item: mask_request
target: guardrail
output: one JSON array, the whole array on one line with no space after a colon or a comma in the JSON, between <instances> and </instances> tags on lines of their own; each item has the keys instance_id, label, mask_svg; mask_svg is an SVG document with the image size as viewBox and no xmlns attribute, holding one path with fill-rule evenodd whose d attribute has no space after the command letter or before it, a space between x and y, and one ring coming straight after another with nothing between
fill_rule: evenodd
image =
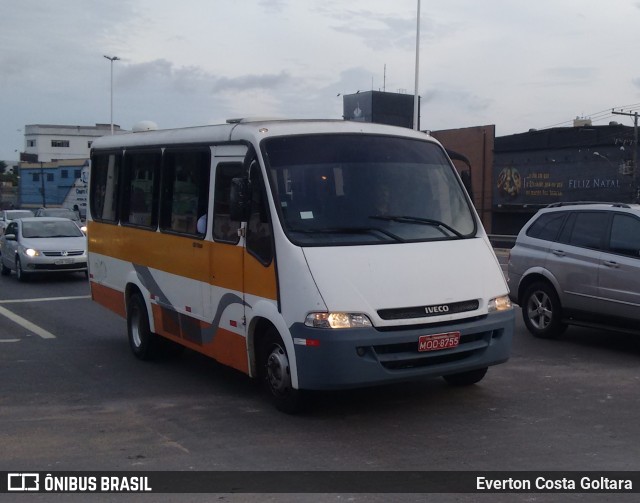
<instances>
[{"instance_id":1,"label":"guardrail","mask_svg":"<svg viewBox=\"0 0 640 503\"><path fill-rule=\"evenodd\" d=\"M494 248L506 248L510 249L514 246L517 236L513 235L503 235L489 234L488 236L491 243Z\"/></svg>"}]
</instances>

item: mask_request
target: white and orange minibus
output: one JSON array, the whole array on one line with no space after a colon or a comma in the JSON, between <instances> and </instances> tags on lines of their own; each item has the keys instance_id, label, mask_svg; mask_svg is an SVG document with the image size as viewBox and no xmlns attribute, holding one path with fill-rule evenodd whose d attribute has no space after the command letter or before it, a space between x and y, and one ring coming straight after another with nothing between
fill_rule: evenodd
<instances>
[{"instance_id":1,"label":"white and orange minibus","mask_svg":"<svg viewBox=\"0 0 640 503\"><path fill-rule=\"evenodd\" d=\"M508 360L513 332L514 314L501 268L461 180L442 146L427 134L397 127L346 121L279 121L235 120L223 125L126 133L100 138L92 144L88 221L91 298L126 318L131 351L140 359L151 359L167 341L199 352L264 381L278 409L291 413L300 407L307 391L360 387L440 376L456 386L480 382L488 367Z\"/></svg>"}]
</instances>

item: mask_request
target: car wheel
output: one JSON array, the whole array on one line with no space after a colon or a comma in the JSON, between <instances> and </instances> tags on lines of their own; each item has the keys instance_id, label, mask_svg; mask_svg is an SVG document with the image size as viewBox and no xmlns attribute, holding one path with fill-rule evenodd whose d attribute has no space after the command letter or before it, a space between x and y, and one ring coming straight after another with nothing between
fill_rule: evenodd
<instances>
[{"instance_id":1,"label":"car wheel","mask_svg":"<svg viewBox=\"0 0 640 503\"><path fill-rule=\"evenodd\" d=\"M290 414L295 414L303 409L305 402L305 396L303 391L294 389L292 385L289 361L285 346L279 334L274 328L270 328L265 334L264 343L262 347L260 366L263 381L267 391L276 408L282 412Z\"/></svg>"},{"instance_id":2,"label":"car wheel","mask_svg":"<svg viewBox=\"0 0 640 503\"><path fill-rule=\"evenodd\" d=\"M475 384L482 380L486 374L489 368L485 367L483 368L469 371L453 374L443 376L443 379L449 384L455 386L467 386Z\"/></svg>"},{"instance_id":3,"label":"car wheel","mask_svg":"<svg viewBox=\"0 0 640 503\"><path fill-rule=\"evenodd\" d=\"M1 265L0 270L0 274L3 276L9 276L12 270L3 263L5 262L0 260L0 264Z\"/></svg>"},{"instance_id":4,"label":"car wheel","mask_svg":"<svg viewBox=\"0 0 640 503\"><path fill-rule=\"evenodd\" d=\"M157 335L150 331L146 306L141 294L135 293L130 298L127 304L127 327L129 343L134 356L141 360L150 360L155 357L157 342Z\"/></svg>"},{"instance_id":5,"label":"car wheel","mask_svg":"<svg viewBox=\"0 0 640 503\"><path fill-rule=\"evenodd\" d=\"M535 336L541 338L557 338L566 330L567 325L562 322L562 308L557 294L555 290L549 283L543 282L535 282L527 288L523 296L522 311L524 322L529 331Z\"/></svg>"},{"instance_id":6,"label":"car wheel","mask_svg":"<svg viewBox=\"0 0 640 503\"><path fill-rule=\"evenodd\" d=\"M16 257L15 268L16 266L16 276L18 280L23 282L27 280L27 274L25 274L22 268L21 262L19 258L20 257Z\"/></svg>"}]
</instances>

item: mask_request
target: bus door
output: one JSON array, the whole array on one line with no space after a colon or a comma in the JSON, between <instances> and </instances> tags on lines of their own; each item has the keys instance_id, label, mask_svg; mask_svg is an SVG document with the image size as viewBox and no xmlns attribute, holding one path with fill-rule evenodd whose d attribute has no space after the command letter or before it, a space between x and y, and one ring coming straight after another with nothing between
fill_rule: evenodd
<instances>
[{"instance_id":1,"label":"bus door","mask_svg":"<svg viewBox=\"0 0 640 503\"><path fill-rule=\"evenodd\" d=\"M250 162L249 175L250 184L249 189L250 208L246 226L244 230L245 244L243 269L244 277L245 309L250 310L260 300L277 301L277 287L274 254L273 232L265 184L258 161Z\"/></svg>"},{"instance_id":2,"label":"bus door","mask_svg":"<svg viewBox=\"0 0 640 503\"><path fill-rule=\"evenodd\" d=\"M210 262L209 295L205 299L207 319L211 320L210 353L219 362L248 373L245 314L244 309L244 257L245 251L240 222L231 220L230 209L230 196L232 180L243 176L244 157L247 151L246 146L240 145L213 146L212 187L212 204L209 209L212 240L209 257Z\"/></svg>"}]
</instances>

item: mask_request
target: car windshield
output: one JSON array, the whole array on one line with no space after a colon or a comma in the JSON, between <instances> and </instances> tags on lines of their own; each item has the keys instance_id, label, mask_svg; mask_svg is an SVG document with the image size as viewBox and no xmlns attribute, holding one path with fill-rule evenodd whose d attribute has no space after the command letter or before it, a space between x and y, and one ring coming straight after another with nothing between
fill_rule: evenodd
<instances>
[{"instance_id":1,"label":"car windshield","mask_svg":"<svg viewBox=\"0 0 640 503\"><path fill-rule=\"evenodd\" d=\"M78 215L73 211L68 209L61 208L57 209L45 209L40 212L41 216L57 217L64 218L68 218L72 220L79 220Z\"/></svg>"},{"instance_id":2,"label":"car windshield","mask_svg":"<svg viewBox=\"0 0 640 503\"><path fill-rule=\"evenodd\" d=\"M9 220L13 220L21 218L33 217L33 213L31 211L25 210L24 211L18 210L12 210L6 212L6 219Z\"/></svg>"},{"instance_id":3,"label":"car windshield","mask_svg":"<svg viewBox=\"0 0 640 503\"><path fill-rule=\"evenodd\" d=\"M290 137L276 137L264 140L263 151L270 176L272 189L284 230L295 244L306 245L366 244L415 241L461 239L475 236L476 223L461 184L440 146L431 142L395 137L367 135L307 135Z\"/></svg>"},{"instance_id":4,"label":"car windshield","mask_svg":"<svg viewBox=\"0 0 640 503\"><path fill-rule=\"evenodd\" d=\"M66 237L82 237L84 235L77 225L71 221L66 221L62 220L58 221L43 221L34 220L30 221L23 221L22 234L24 238L43 238Z\"/></svg>"}]
</instances>

